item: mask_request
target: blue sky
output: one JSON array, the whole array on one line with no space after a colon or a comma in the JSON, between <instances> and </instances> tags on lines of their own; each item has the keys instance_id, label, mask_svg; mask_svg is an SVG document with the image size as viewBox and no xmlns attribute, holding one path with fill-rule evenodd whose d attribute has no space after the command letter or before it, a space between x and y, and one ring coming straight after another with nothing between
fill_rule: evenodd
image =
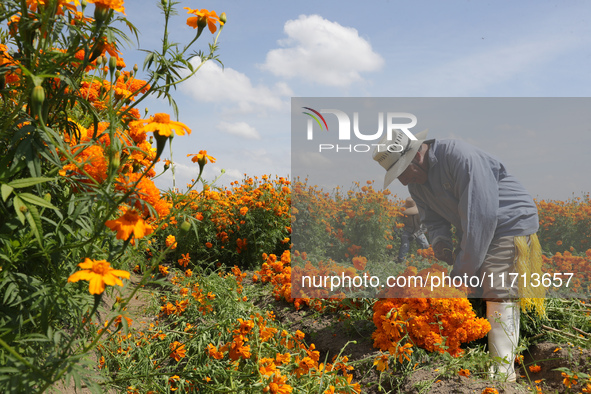
<instances>
[{"instance_id":1,"label":"blue sky","mask_svg":"<svg viewBox=\"0 0 591 394\"><path fill-rule=\"evenodd\" d=\"M171 25L171 38L185 44L194 37L194 30L185 23L187 15L183 7L213 9L227 14L228 21L219 38L219 55L224 65L223 69L214 63L207 64L190 80L182 84L174 94L180 111L179 120L194 130L190 136L176 136L173 142L177 186L182 187L196 175L196 167L185 155L204 149L218 160L206 167L205 179L211 181L224 169L225 173L217 183L226 185L243 177L267 174L289 177L291 169L290 97L588 97L591 90L591 3L583 1L559 2L544 1L496 2L470 1L375 1L363 5L357 1L216 1L181 1ZM525 146L508 148L500 139L492 138L486 126L475 123L474 130L457 132L430 128L430 138L462 138L500 157L536 198L564 199L591 191L587 153L591 144L590 124L562 130L559 122L539 132L520 135L510 132ZM128 0L125 5L127 18L140 29L139 48L154 49L159 47L163 28L163 17L155 1ZM136 63L141 67L144 55L134 44L121 50L129 67ZM164 101L148 100L145 104L151 112L173 112ZM205 50L214 37L205 30L196 47ZM161 189L173 187L170 172L156 180ZM377 164L366 179L376 179L378 187L383 176L382 168ZM389 188L403 198L409 193L397 181Z\"/></svg>"}]
</instances>

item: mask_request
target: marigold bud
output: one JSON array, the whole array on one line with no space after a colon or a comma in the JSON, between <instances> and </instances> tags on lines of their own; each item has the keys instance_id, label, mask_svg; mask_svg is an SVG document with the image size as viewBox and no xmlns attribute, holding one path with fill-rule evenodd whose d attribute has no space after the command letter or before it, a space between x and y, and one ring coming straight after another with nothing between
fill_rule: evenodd
<instances>
[{"instance_id":1,"label":"marigold bud","mask_svg":"<svg viewBox=\"0 0 591 394\"><path fill-rule=\"evenodd\" d=\"M113 171L115 171L119 169L120 165L120 153L118 152L116 153L115 153L111 162L110 163L112 172Z\"/></svg>"},{"instance_id":2,"label":"marigold bud","mask_svg":"<svg viewBox=\"0 0 591 394\"><path fill-rule=\"evenodd\" d=\"M110 13L111 9L109 7L95 3L95 6L94 17L98 25L102 24L108 17Z\"/></svg>"},{"instance_id":3,"label":"marigold bud","mask_svg":"<svg viewBox=\"0 0 591 394\"><path fill-rule=\"evenodd\" d=\"M39 114L44 101L45 101L45 94L44 90L42 86L35 86L32 91L31 96L31 102L32 112L34 115Z\"/></svg>"},{"instance_id":4,"label":"marigold bud","mask_svg":"<svg viewBox=\"0 0 591 394\"><path fill-rule=\"evenodd\" d=\"M188 221L186 220L181 224L180 228L181 232L185 233L189 231L191 228L191 223Z\"/></svg>"},{"instance_id":5,"label":"marigold bud","mask_svg":"<svg viewBox=\"0 0 591 394\"><path fill-rule=\"evenodd\" d=\"M223 25L226 23L227 19L226 13L224 12L223 11L219 17L220 24Z\"/></svg>"},{"instance_id":6,"label":"marigold bud","mask_svg":"<svg viewBox=\"0 0 591 394\"><path fill-rule=\"evenodd\" d=\"M109 60L109 70L110 72L114 72L116 68L117 64L117 58L113 56L111 56Z\"/></svg>"},{"instance_id":7,"label":"marigold bud","mask_svg":"<svg viewBox=\"0 0 591 394\"><path fill-rule=\"evenodd\" d=\"M48 202L51 202L51 199L52 197L50 193L46 193L44 196L44 200Z\"/></svg>"}]
</instances>

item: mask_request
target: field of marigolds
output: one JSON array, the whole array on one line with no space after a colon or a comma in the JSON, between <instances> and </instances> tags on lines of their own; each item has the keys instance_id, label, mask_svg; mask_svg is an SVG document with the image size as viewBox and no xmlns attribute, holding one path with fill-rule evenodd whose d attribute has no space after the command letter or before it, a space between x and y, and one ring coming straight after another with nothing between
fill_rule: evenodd
<instances>
[{"instance_id":1,"label":"field of marigolds","mask_svg":"<svg viewBox=\"0 0 591 394\"><path fill-rule=\"evenodd\" d=\"M450 268L436 263L431 249L413 249L402 266L393 267L400 242L402 199L365 182L326 192L302 180L275 175L253 176L223 187L201 177L205 167L216 160L201 146L192 156L195 180L183 190L162 191L155 186L156 165L168 143L193 131L177 117L172 93L177 85L199 71L189 60L218 61L217 42L227 15L204 9L175 10L175 1L161 1L164 32L161 47L147 51L144 65L127 66L120 45L138 33L126 15L123 0L3 0L0 11L0 393L109 393L448 393L591 392L591 310L588 294L591 278L591 202L588 194L565 201L538 201L545 272L573 272L570 298L545 298L542 309L522 312L517 383L491 381L487 373L491 361L486 349L487 324L481 300L430 294L363 293L347 291L306 293L297 279L302 273L359 278L370 269L401 275L418 275ZM184 13L195 34L182 43L168 41L169 16ZM138 107L149 96L167 98L173 113L152 113ZM209 43L207 52L194 50L196 41Z\"/></svg>"}]
</instances>

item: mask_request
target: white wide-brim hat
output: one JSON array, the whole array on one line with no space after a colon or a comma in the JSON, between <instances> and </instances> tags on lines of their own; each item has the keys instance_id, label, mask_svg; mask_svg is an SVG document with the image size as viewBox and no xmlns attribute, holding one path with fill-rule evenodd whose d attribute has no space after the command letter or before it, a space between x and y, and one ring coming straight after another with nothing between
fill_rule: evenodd
<instances>
[{"instance_id":1,"label":"white wide-brim hat","mask_svg":"<svg viewBox=\"0 0 591 394\"><path fill-rule=\"evenodd\" d=\"M412 140L403 132L399 130L393 130L392 136L392 140L388 139L387 134L383 137L379 144L374 150L373 155L373 159L377 161L387 171L385 176L383 189L386 189L392 181L396 179L408 166L415 156L421 145L427 137L428 130L415 134L416 140ZM404 148L401 152L393 152L383 147L395 144Z\"/></svg>"}]
</instances>

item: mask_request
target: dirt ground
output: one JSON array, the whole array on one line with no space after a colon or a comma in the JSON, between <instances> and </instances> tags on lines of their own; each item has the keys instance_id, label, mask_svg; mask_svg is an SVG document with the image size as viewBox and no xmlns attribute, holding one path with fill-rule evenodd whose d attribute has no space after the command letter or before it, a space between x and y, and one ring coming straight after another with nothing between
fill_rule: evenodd
<instances>
[{"instance_id":1,"label":"dirt ground","mask_svg":"<svg viewBox=\"0 0 591 394\"><path fill-rule=\"evenodd\" d=\"M339 321L338 316L324 313L320 315L309 309L294 310L293 306L281 301L276 301L270 294L257 302L258 305L274 311L279 322L291 330L300 330L306 334L306 342L314 345L320 352L320 362L332 362L333 357L340 354L346 355L355 366L354 375L355 381L362 383L362 393L372 394L397 393L430 393L437 394L470 393L480 394L487 387L496 388L500 394L518 394L536 392L536 386L540 388L542 393L560 393L581 392L581 384L573 387L574 391L569 391L564 384L561 372L553 370L560 367L587 372L591 369L591 351L578 349L568 345L548 342L542 342L532 346L524 354L524 365L532 365L535 361L542 367L541 372L525 374L523 367L515 368L519 377L515 383L493 381L472 376L468 377L459 376L442 377L435 367L427 369L419 368L395 387L389 386L389 379L381 379L373 364L373 360L379 355L379 351L374 348L371 336L375 328L372 321L360 321L353 323ZM144 313L149 301L149 296L144 290L128 304L128 315L134 320L133 328L148 324L155 318ZM73 385L66 387L55 387L54 392L69 394L82 393L87 394L89 390L76 391ZM105 298L107 311L116 299ZM104 312L100 320L106 319ZM131 278L136 281L140 278Z\"/></svg>"},{"instance_id":2,"label":"dirt ground","mask_svg":"<svg viewBox=\"0 0 591 394\"><path fill-rule=\"evenodd\" d=\"M126 312L127 316L133 320L132 328L138 328L145 327L151 322L155 320L155 316L149 316L145 313L148 306L150 297L145 290L140 289L128 304ZM98 322L104 323L108 317L108 313L116 301L116 297L104 295L101 306L99 310ZM92 392L87 389L76 390L74 382L70 382L66 387L64 384L58 384L49 392L65 394L87 394ZM138 283L141 277L133 273L130 278L132 286L128 286L124 289L131 289ZM105 391L105 394L116 394L115 390ZM129 294L124 290L123 295Z\"/></svg>"},{"instance_id":3,"label":"dirt ground","mask_svg":"<svg viewBox=\"0 0 591 394\"><path fill-rule=\"evenodd\" d=\"M550 393L579 393L583 387L580 383L569 391L564 384L561 372L553 370L560 367L587 372L591 369L591 351L578 349L568 345L549 342L542 342L532 346L525 352L523 364L527 366L536 363L542 367L541 372L533 373L528 370L526 375L524 368L516 365L517 381L513 383L496 381L470 376L442 377L435 367L428 369L418 369L396 387L388 386L387 380L378 385L379 374L373 366L373 361L379 353L373 346L371 335L375 328L372 322L358 322L354 325L338 321L336 315L315 315L314 311L308 310L296 311L282 303L269 300L274 306L278 320L287 325L293 330L298 329L306 333L307 344L313 343L321 355L321 361L331 361L333 356L338 355L345 346L342 355L347 355L350 361L360 361L355 367L354 378L363 385L363 393L372 394L383 393L430 393L437 394L470 393L480 394L486 388L496 388L500 394L518 394L535 392ZM536 386L541 390L536 392Z\"/></svg>"}]
</instances>

